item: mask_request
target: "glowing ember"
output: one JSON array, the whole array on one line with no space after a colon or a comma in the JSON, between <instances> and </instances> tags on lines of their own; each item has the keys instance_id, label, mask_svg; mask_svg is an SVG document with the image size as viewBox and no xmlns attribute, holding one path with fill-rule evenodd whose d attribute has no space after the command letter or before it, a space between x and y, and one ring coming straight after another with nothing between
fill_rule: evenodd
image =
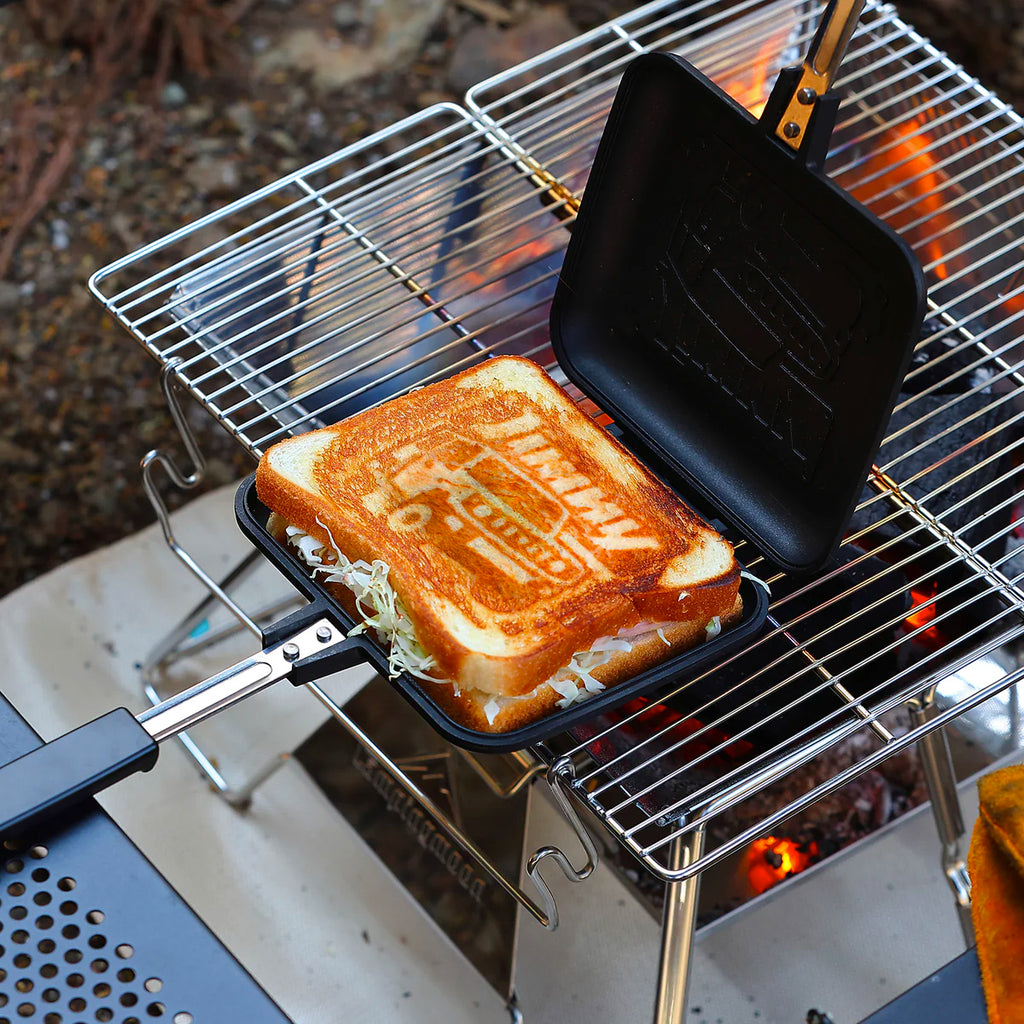
<instances>
[{"instance_id":1,"label":"glowing ember","mask_svg":"<svg viewBox=\"0 0 1024 1024\"><path fill-rule=\"evenodd\" d=\"M936 615L935 598L938 591L938 583L933 581L927 588L911 588L912 607L911 612L906 617L905 621L913 628L924 626L933 621Z\"/></svg>"},{"instance_id":2,"label":"glowing ember","mask_svg":"<svg viewBox=\"0 0 1024 1024\"><path fill-rule=\"evenodd\" d=\"M910 589L911 608L904 620L905 625L909 631L922 630L916 637L916 641L927 644L942 644L942 634L937 626L931 625L936 616L936 599L939 589L938 581L933 581L927 584L918 584Z\"/></svg>"},{"instance_id":3,"label":"glowing ember","mask_svg":"<svg viewBox=\"0 0 1024 1024\"><path fill-rule=\"evenodd\" d=\"M555 248L555 241L546 237L535 237L535 228L519 226L504 236L498 245L504 250L493 254L485 265L465 270L464 277L470 288L475 289L502 287L501 281L514 272L532 265L537 261L551 255ZM487 254L483 243L476 248L461 255L476 260ZM453 257L452 264L457 266Z\"/></svg>"},{"instance_id":4,"label":"glowing ember","mask_svg":"<svg viewBox=\"0 0 1024 1024\"><path fill-rule=\"evenodd\" d=\"M768 836L752 842L748 852L748 879L752 889L759 895L785 879L806 869L818 858L817 842L799 843L791 839Z\"/></svg>"}]
</instances>

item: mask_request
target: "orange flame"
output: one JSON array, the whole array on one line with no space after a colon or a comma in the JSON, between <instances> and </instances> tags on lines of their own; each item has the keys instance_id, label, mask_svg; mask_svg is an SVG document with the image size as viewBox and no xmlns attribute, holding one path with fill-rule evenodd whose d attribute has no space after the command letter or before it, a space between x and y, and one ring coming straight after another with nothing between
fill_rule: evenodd
<instances>
[{"instance_id":1,"label":"orange flame","mask_svg":"<svg viewBox=\"0 0 1024 1024\"><path fill-rule=\"evenodd\" d=\"M501 287L500 280L520 269L551 254L553 246L550 240L544 237L536 237L532 230L520 225L511 232L506 250L493 256L487 264L477 268L466 270L463 275L468 286L474 290L487 287ZM472 248L469 254L478 259L482 252Z\"/></svg>"},{"instance_id":2,"label":"orange flame","mask_svg":"<svg viewBox=\"0 0 1024 1024\"><path fill-rule=\"evenodd\" d=\"M917 587L911 589L912 606L911 611L904 620L913 628L924 626L933 621L936 615L935 599L938 589L938 583L933 581L925 590Z\"/></svg>"},{"instance_id":3,"label":"orange flame","mask_svg":"<svg viewBox=\"0 0 1024 1024\"><path fill-rule=\"evenodd\" d=\"M840 177L839 182L856 198L914 245L914 232L920 232L923 238L945 233L942 229L950 225L949 218L943 218L941 211L947 200L943 193L947 180L928 151L929 141L926 125L913 118L888 131L875 145L871 153L849 173L857 177L858 183L849 183ZM941 281L948 276L948 269L942 260L944 247L938 238L933 238L923 246L922 261L934 264L932 270ZM915 227L908 227L915 221L922 222Z\"/></svg>"},{"instance_id":4,"label":"orange flame","mask_svg":"<svg viewBox=\"0 0 1024 1024\"><path fill-rule=\"evenodd\" d=\"M760 895L783 880L804 870L817 860L818 853L817 842L799 843L792 839L767 836L753 842L748 851L748 880L755 893Z\"/></svg>"},{"instance_id":5,"label":"orange flame","mask_svg":"<svg viewBox=\"0 0 1024 1024\"><path fill-rule=\"evenodd\" d=\"M766 43L759 52L758 56L746 74L741 74L719 83L721 88L755 117L760 117L767 100L767 84L768 70L777 51L777 44L773 40Z\"/></svg>"}]
</instances>

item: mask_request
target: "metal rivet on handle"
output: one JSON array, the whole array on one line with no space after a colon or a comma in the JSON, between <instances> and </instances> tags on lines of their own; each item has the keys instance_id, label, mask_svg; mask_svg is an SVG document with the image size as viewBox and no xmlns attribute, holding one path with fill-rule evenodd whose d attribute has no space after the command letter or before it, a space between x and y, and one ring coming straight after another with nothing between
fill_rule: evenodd
<instances>
[{"instance_id":1,"label":"metal rivet on handle","mask_svg":"<svg viewBox=\"0 0 1024 1024\"><path fill-rule=\"evenodd\" d=\"M818 94L813 88L805 87L799 90L797 94L798 102L803 105L811 105L816 101Z\"/></svg>"},{"instance_id":2,"label":"metal rivet on handle","mask_svg":"<svg viewBox=\"0 0 1024 1024\"><path fill-rule=\"evenodd\" d=\"M300 654L300 650L297 644L293 643L287 643L282 648L282 656L288 661L294 661L298 659Z\"/></svg>"},{"instance_id":3,"label":"metal rivet on handle","mask_svg":"<svg viewBox=\"0 0 1024 1024\"><path fill-rule=\"evenodd\" d=\"M800 126L795 122L789 121L783 127L783 133L786 138L791 139L795 138L800 134L801 130Z\"/></svg>"},{"instance_id":4,"label":"metal rivet on handle","mask_svg":"<svg viewBox=\"0 0 1024 1024\"><path fill-rule=\"evenodd\" d=\"M322 626L317 629L315 636L317 640L322 643L325 643L332 639L333 633L329 626Z\"/></svg>"}]
</instances>

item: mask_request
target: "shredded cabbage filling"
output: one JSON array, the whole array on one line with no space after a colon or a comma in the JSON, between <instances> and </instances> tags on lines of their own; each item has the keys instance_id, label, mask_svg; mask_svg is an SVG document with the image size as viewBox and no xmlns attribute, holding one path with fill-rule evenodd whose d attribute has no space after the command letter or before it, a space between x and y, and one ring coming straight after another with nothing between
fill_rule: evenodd
<instances>
[{"instance_id":1,"label":"shredded cabbage filling","mask_svg":"<svg viewBox=\"0 0 1024 1024\"><path fill-rule=\"evenodd\" d=\"M357 607L364 620L349 631L351 636L372 628L382 643L388 645L389 676L394 679L404 671L420 679L434 683L453 683L429 673L438 666L434 657L426 652L417 638L414 626L402 602L387 579L391 567L384 561L352 561L340 551L329 528L317 518L316 522L327 534L334 561L326 563L322 557L326 546L294 525L286 526L287 539L315 574L321 574L325 582L341 583L354 593ZM642 623L619 631L617 635L599 638L588 650L574 654L570 662L546 682L561 697L555 704L564 709L604 690L606 686L592 676L593 670L609 662L615 653L631 651L635 638L656 631L665 644L670 644L662 631L665 624ZM526 697L491 697L482 708L492 726L504 704ZM717 617L707 627L709 639L720 631L720 621Z\"/></svg>"},{"instance_id":2,"label":"shredded cabbage filling","mask_svg":"<svg viewBox=\"0 0 1024 1024\"><path fill-rule=\"evenodd\" d=\"M340 583L354 593L357 607L364 621L350 630L349 636L373 629L382 643L388 645L389 678L394 678L406 671L418 678L435 682L444 681L428 673L437 666L436 659L424 650L415 633L415 628L401 601L388 581L389 565L380 559L369 563L362 560L352 561L340 551L329 528L317 518L316 522L327 533L334 562L324 562L322 555L324 545L297 527L288 524L286 529L287 537L316 575L321 574L325 582Z\"/></svg>"}]
</instances>

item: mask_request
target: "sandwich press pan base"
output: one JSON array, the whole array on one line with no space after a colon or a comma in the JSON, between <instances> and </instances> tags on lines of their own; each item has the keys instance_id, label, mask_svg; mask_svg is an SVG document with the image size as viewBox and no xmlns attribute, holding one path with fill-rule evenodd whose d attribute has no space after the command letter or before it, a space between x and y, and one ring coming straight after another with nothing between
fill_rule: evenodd
<instances>
[{"instance_id":1,"label":"sandwich press pan base","mask_svg":"<svg viewBox=\"0 0 1024 1024\"><path fill-rule=\"evenodd\" d=\"M389 671L387 651L364 632L348 635L357 624L309 573L307 567L265 530L270 511L257 499L254 474L244 481L236 494L236 514L241 529L311 603L264 630L262 651L135 716L124 708L115 709L0 768L0 839L15 835L135 773L152 769L157 760L160 741L181 732L284 678L296 686L366 662L386 677ZM630 680L515 731L493 734L467 729L449 718L427 695L427 686L405 673L392 680L394 686L444 737L459 746L484 752L508 752L542 742L597 713L641 695L653 695L686 674L752 641L768 614L768 594L764 584L745 574L740 585L744 604L743 621L714 639L672 658Z\"/></svg>"},{"instance_id":2,"label":"sandwich press pan base","mask_svg":"<svg viewBox=\"0 0 1024 1024\"><path fill-rule=\"evenodd\" d=\"M744 573L739 590L744 604L741 620L719 636L680 653L630 679L518 729L497 734L470 729L450 718L430 696L430 686L450 686L418 680L405 672L390 681L396 688L447 740L466 749L494 753L517 751L541 742L610 707L666 689L679 678L693 673L750 643L759 632L767 616L769 597L764 583ZM257 497L253 478L242 484L236 499L236 515L242 531L314 606L327 613L347 632L358 624L312 576L304 563L265 529L271 511ZM362 632L353 637L362 656L385 678L389 676L388 656L384 647Z\"/></svg>"}]
</instances>

